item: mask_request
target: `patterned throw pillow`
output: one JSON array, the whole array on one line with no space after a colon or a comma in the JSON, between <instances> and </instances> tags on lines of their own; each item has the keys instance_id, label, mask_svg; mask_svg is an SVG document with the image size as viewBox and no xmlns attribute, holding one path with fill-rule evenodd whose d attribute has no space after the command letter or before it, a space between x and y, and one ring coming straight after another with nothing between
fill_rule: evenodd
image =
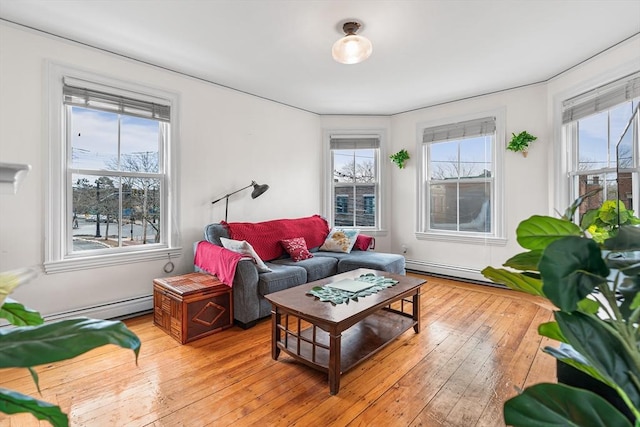
<instances>
[{"instance_id":1,"label":"patterned throw pillow","mask_svg":"<svg viewBox=\"0 0 640 427\"><path fill-rule=\"evenodd\" d=\"M270 272L272 271L260 258L249 243L243 240L243 241L234 240L221 237L220 239L223 247L234 252L240 253L248 257L253 259L259 272Z\"/></svg>"},{"instance_id":2,"label":"patterned throw pillow","mask_svg":"<svg viewBox=\"0 0 640 427\"><path fill-rule=\"evenodd\" d=\"M327 237L323 245L318 250L337 252L350 253L360 232L360 229L349 229L333 228Z\"/></svg>"},{"instance_id":3,"label":"patterned throw pillow","mask_svg":"<svg viewBox=\"0 0 640 427\"><path fill-rule=\"evenodd\" d=\"M314 257L308 250L305 239L302 237L297 237L299 238L285 239L280 241L280 242L285 250L291 257L295 262L301 261L307 259Z\"/></svg>"}]
</instances>

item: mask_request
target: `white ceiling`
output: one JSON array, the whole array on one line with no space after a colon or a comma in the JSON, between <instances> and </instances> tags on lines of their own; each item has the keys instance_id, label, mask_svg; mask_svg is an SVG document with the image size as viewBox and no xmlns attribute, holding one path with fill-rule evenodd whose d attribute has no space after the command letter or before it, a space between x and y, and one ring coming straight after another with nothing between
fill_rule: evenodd
<instances>
[{"instance_id":1,"label":"white ceiling","mask_svg":"<svg viewBox=\"0 0 640 427\"><path fill-rule=\"evenodd\" d=\"M296 0L0 0L0 18L231 88L319 114L361 114L388 115L534 83L543 82L640 32L640 0L394 0ZM333 62L330 46L342 35L340 23L352 17L364 24L359 33L369 38L374 47L372 56L360 65L345 65Z\"/></svg>"}]
</instances>

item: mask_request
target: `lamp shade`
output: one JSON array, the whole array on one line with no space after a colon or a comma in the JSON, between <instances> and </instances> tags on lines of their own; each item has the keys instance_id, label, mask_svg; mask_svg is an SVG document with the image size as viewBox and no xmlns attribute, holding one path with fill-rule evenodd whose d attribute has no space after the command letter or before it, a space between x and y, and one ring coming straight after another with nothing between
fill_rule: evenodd
<instances>
[{"instance_id":1,"label":"lamp shade","mask_svg":"<svg viewBox=\"0 0 640 427\"><path fill-rule=\"evenodd\" d=\"M268 190L269 186L266 184L260 185L254 182L253 183L253 187L254 189L251 194L251 197L254 199L258 197Z\"/></svg>"},{"instance_id":2,"label":"lamp shade","mask_svg":"<svg viewBox=\"0 0 640 427\"><path fill-rule=\"evenodd\" d=\"M366 38L354 33L360 28L360 24L353 22L348 22L344 24L343 29L346 35L335 42L332 48L332 57L338 62L345 64L354 64L359 63L367 59L372 54L372 43Z\"/></svg>"}]
</instances>

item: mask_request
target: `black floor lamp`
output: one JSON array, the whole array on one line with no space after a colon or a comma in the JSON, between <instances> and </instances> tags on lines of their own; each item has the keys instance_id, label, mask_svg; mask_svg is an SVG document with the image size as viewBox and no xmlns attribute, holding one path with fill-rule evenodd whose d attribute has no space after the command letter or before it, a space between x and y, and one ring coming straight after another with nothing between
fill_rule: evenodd
<instances>
[{"instance_id":1,"label":"black floor lamp","mask_svg":"<svg viewBox=\"0 0 640 427\"><path fill-rule=\"evenodd\" d=\"M250 196L254 199L258 197L268 190L269 186L266 184L260 185L253 181L247 186L232 192L212 202L214 204L224 199L226 200L225 213L225 222L227 222L228 210L228 200L230 196L248 188L252 187L254 188Z\"/></svg>"}]
</instances>

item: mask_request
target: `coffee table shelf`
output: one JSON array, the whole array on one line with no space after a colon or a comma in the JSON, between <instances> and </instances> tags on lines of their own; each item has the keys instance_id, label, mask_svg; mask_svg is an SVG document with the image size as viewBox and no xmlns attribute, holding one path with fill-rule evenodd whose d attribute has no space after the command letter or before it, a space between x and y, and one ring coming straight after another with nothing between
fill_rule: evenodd
<instances>
[{"instance_id":1,"label":"coffee table shelf","mask_svg":"<svg viewBox=\"0 0 640 427\"><path fill-rule=\"evenodd\" d=\"M417 324L412 318L403 316L386 310L380 310L357 323L341 334L340 374L343 374L382 349L392 341ZM278 347L297 360L321 371L328 372L329 366L329 333L316 326L312 326L298 332L295 330L287 329L284 325L280 325L283 335L281 341L277 343Z\"/></svg>"}]
</instances>

